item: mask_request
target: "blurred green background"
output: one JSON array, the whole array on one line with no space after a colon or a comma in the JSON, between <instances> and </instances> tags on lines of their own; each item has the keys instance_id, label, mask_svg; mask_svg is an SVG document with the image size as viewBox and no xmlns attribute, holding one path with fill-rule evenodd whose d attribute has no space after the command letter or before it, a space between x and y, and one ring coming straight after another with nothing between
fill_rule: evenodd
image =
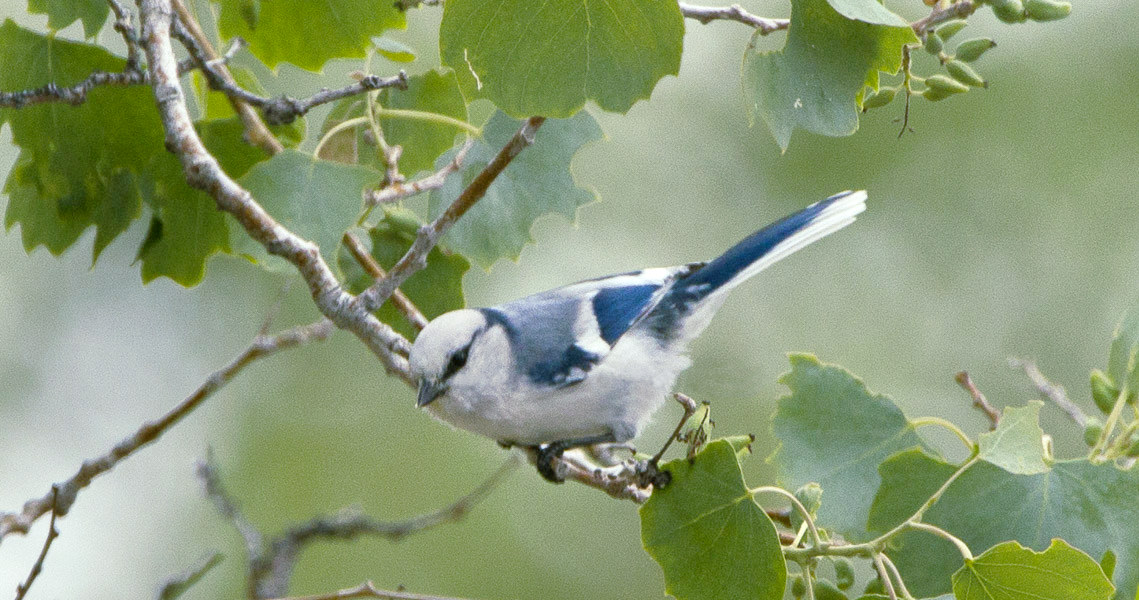
<instances>
[{"instance_id":1,"label":"blurred green background","mask_svg":"<svg viewBox=\"0 0 1139 600\"><path fill-rule=\"evenodd\" d=\"M768 425L787 351L809 351L854 370L874 390L890 394L908 414L944 416L975 432L985 426L952 376L964 368L997 405L1018 404L1035 396L1023 375L1007 366L1009 356L1029 356L1086 407L1088 369L1104 364L1111 330L1139 291L1139 209L1134 190L1139 189L1139 14L1129 1L1077 4L1069 20L1007 27L982 10L960 38L989 35L1001 44L977 64L993 86L936 104L915 100L910 118L914 133L897 138L901 103L865 114L858 134L837 140L797 132L784 156L764 127L748 128L738 90L740 56L750 33L738 24L689 22L681 77L666 79L627 115L596 114L609 139L584 149L573 167L580 184L597 189L603 201L581 209L576 227L559 218L542 219L520 261L470 273L466 281L472 305L491 304L574 280L623 270L709 258L763 224L841 189L868 188L871 207L856 225L783 263L737 291L693 350L694 363L677 388L713 405L719 435L752 432L760 436L746 476L754 486L774 480ZM413 408L413 392L384 376L374 358L349 334L257 363L164 438L82 492L30 597L149 598L163 579L218 548L227 558L188 598L241 597L245 562L241 539L201 496L193 465L212 447L226 483L254 523L270 533L298 520L354 505L381 519L400 519L444 506L482 481L507 456L493 442L448 428ZM14 229L0 239L0 510L13 510L191 392L211 372L246 347L286 282L230 257L214 259L203 284L187 291L165 280L141 287L132 254L144 233L141 220L91 268L89 234L59 260L41 249L27 256ZM372 579L381 587L474 598L660 598L664 589L658 568L641 549L636 508L579 485L552 486L527 469L516 471L464 520L395 543L370 539L316 544L302 556L291 592L326 592ZM28 537L10 537L0 547L0 589L12 589L34 561L48 524L43 518ZM439 9L413 10L408 31L393 34L422 53L412 72L435 66ZM325 79L284 66L277 89L300 95L340 83L356 63L334 63ZM302 285L293 285L274 326L282 327L317 317ZM1043 417L1061 456L1080 451L1079 433L1052 408ZM659 447L679 412L669 404L639 441L647 449ZM0 16L42 29L45 19L25 14L23 0L0 0ZM17 153L7 129L0 130L0 173L7 173ZM786 16L788 3L752 1L742 4L759 15ZM890 4L909 19L925 14L919 2ZM759 43L775 49L783 42L778 34ZM934 69L923 53L918 73Z\"/></svg>"}]
</instances>

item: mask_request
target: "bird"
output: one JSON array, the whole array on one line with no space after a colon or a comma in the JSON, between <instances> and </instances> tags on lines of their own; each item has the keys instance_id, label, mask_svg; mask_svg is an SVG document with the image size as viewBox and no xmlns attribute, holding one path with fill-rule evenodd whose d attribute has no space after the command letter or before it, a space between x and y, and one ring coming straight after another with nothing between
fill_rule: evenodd
<instances>
[{"instance_id":1,"label":"bird","mask_svg":"<svg viewBox=\"0 0 1139 600\"><path fill-rule=\"evenodd\" d=\"M792 253L852 223L865 209L866 191L843 191L775 222L746 237L713 260L663 268L651 268L590 279L489 307L452 310L431 320L417 336L409 353L409 369L418 384L417 405L450 425L494 439L504 447L519 446L535 450L537 470L546 480L561 482L553 463L567 449L610 443L626 443L638 435L670 393L679 374L691 365L686 347L703 332L731 289Z\"/></svg>"}]
</instances>

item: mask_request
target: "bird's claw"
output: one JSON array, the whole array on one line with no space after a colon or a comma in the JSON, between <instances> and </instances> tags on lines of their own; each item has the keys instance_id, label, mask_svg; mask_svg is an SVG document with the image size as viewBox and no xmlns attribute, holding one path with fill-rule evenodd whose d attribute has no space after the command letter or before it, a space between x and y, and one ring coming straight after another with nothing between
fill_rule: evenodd
<instances>
[{"instance_id":1,"label":"bird's claw","mask_svg":"<svg viewBox=\"0 0 1139 600\"><path fill-rule=\"evenodd\" d=\"M546 480L556 484L564 483L564 476L559 472L560 458L566 449L563 444L554 443L536 447L536 466L539 473Z\"/></svg>"}]
</instances>

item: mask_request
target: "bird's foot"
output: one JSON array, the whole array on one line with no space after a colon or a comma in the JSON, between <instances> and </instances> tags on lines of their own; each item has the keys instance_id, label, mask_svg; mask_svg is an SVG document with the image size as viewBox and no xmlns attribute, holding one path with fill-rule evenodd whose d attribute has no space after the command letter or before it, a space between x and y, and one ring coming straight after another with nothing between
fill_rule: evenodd
<instances>
[{"instance_id":1,"label":"bird's foot","mask_svg":"<svg viewBox=\"0 0 1139 600\"><path fill-rule=\"evenodd\" d=\"M536 466L539 473L543 478L550 482L559 484L564 482L564 475L558 472L557 466L560 464L560 459L567 447L563 442L554 442L547 444L535 447L536 457Z\"/></svg>"},{"instance_id":2,"label":"bird's foot","mask_svg":"<svg viewBox=\"0 0 1139 600\"><path fill-rule=\"evenodd\" d=\"M671 481L671 473L665 470L660 470L657 459L651 459L643 461L638 461L635 468L635 475L638 486L642 488L647 488L651 485L655 489L662 489L668 485Z\"/></svg>"}]
</instances>

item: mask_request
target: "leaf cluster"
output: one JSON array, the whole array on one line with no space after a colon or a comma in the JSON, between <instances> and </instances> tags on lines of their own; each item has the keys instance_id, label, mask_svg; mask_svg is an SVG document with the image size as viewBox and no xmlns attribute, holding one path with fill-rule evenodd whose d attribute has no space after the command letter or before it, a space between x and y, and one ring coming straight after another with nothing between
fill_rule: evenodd
<instances>
[{"instance_id":1,"label":"leaf cluster","mask_svg":"<svg viewBox=\"0 0 1139 600\"><path fill-rule=\"evenodd\" d=\"M1086 457L1053 457L1050 437L1040 428L1041 401L1004 408L993 430L973 438L937 417L908 418L889 397L872 392L854 374L805 354L791 355L791 371L779 379L791 392L779 400L771 431L781 444L770 460L779 467L781 486L795 491L792 509L798 516L777 526L764 510L778 507L764 492L792 493L769 487L748 487L739 464L747 456L745 440L715 440L692 459L678 459L663 466L674 475L669 487L655 492L641 510L644 545L663 569L669 592L679 599L783 598L785 584L796 598L908 598L1104 600L1136 598L1139 576L1139 473L1127 450L1134 445L1137 413L1131 389L1139 353L1139 305L1116 328L1106 371L1094 371L1092 393L1111 392L1110 403L1098 402L1110 418ZM943 449L925 442L916 431L930 425L950 428L969 450L962 461L946 460ZM861 595L853 592L852 559L872 576Z\"/></svg>"}]
</instances>

